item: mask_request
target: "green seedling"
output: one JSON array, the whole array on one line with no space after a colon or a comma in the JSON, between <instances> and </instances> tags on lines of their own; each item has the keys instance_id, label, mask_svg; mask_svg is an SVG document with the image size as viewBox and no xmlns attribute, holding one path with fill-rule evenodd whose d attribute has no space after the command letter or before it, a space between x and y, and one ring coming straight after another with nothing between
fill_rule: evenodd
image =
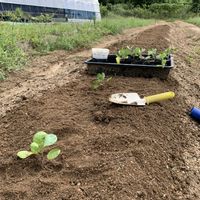
<instances>
[{"instance_id":1,"label":"green seedling","mask_svg":"<svg viewBox=\"0 0 200 200\"><path fill-rule=\"evenodd\" d=\"M121 59L127 59L128 57L128 56L132 55L132 51L128 46L127 48L123 48L118 51L116 55L117 56L116 59L116 63L119 64L120 64Z\"/></svg>"},{"instance_id":2,"label":"green seedling","mask_svg":"<svg viewBox=\"0 0 200 200\"><path fill-rule=\"evenodd\" d=\"M137 47L133 49L133 55L136 57L141 58L142 54L145 50L145 49Z\"/></svg>"},{"instance_id":3,"label":"green seedling","mask_svg":"<svg viewBox=\"0 0 200 200\"><path fill-rule=\"evenodd\" d=\"M101 86L105 84L105 82L107 82L111 80L113 78L111 77L107 79L106 78L105 73L98 73L96 78L97 79L93 81L92 84L92 89L96 90L97 89Z\"/></svg>"},{"instance_id":4,"label":"green seedling","mask_svg":"<svg viewBox=\"0 0 200 200\"><path fill-rule=\"evenodd\" d=\"M57 136L54 134L47 134L46 132L40 131L41 132L37 132L33 137L33 140L31 144L30 145L30 151L19 151L17 154L18 157L22 159L24 159L32 155L37 155L43 153L45 147L48 147L55 144L57 141ZM60 154L61 150L59 148L55 148L51 150L50 150L47 155L47 159L49 160L53 160L54 159Z\"/></svg>"},{"instance_id":5,"label":"green seedling","mask_svg":"<svg viewBox=\"0 0 200 200\"><path fill-rule=\"evenodd\" d=\"M151 59L151 58L155 60L157 55L157 49L155 48L150 49L148 51L148 55L146 59Z\"/></svg>"},{"instance_id":6,"label":"green seedling","mask_svg":"<svg viewBox=\"0 0 200 200\"><path fill-rule=\"evenodd\" d=\"M159 54L156 58L160 60L161 62L161 66L164 67L165 67L165 66L167 62L167 54L164 52L163 52Z\"/></svg>"},{"instance_id":7,"label":"green seedling","mask_svg":"<svg viewBox=\"0 0 200 200\"><path fill-rule=\"evenodd\" d=\"M165 67L165 66L167 62L168 58L172 52L172 49L171 48L167 48L166 50L162 52L158 55L155 57L161 61L161 66L164 67Z\"/></svg>"}]
</instances>

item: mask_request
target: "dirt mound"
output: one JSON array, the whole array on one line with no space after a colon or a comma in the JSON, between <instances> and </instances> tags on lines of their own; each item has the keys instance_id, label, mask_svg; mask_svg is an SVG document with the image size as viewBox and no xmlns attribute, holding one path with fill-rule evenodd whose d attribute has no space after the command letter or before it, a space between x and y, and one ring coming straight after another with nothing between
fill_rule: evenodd
<instances>
[{"instance_id":1,"label":"dirt mound","mask_svg":"<svg viewBox=\"0 0 200 200\"><path fill-rule=\"evenodd\" d=\"M168 39L169 38L170 30L170 26L168 25L158 25L158 26L151 28L148 29L138 34L136 37L130 38L126 40L115 43L110 49L114 52L115 52L121 48L124 47L131 46L143 48L147 49L154 48L158 49L158 51L160 51L164 50L170 46L170 43Z\"/></svg>"},{"instance_id":2,"label":"dirt mound","mask_svg":"<svg viewBox=\"0 0 200 200\"><path fill-rule=\"evenodd\" d=\"M139 78L115 77L97 91L91 90L91 82L95 77L88 76L85 72L81 72L81 76L67 84L50 90L43 91L41 98L23 98L23 102L20 107L7 112L0 122L0 144L1 148L0 167L0 182L2 186L0 190L0 199L11 200L41 200L66 200L71 199L75 200L86 199L97 200L118 199L129 200L192 199L198 199L198 193L193 193L189 190L192 179L196 176L191 175L184 157L185 150L190 147L189 140L193 141L199 135L199 128L198 124L190 120L187 114L188 109L187 98L179 92L183 85L176 80L175 72L168 80L164 81L155 78L151 79ZM40 156L30 158L26 160L19 160L16 156L17 151L28 148L33 135L37 130L43 130L57 134L59 139L58 145L63 153L55 160L50 162ZM130 107L114 105L108 102L108 96L113 93L122 92L138 92L141 96L145 96L170 90L174 91L178 95L173 100L142 107ZM165 43L170 32L170 25L162 25L142 32L129 44L133 45L138 44L144 47L151 47L162 48ZM191 138L187 138L189 133L193 134ZM147 38L151 38L149 44Z\"/></svg>"}]
</instances>

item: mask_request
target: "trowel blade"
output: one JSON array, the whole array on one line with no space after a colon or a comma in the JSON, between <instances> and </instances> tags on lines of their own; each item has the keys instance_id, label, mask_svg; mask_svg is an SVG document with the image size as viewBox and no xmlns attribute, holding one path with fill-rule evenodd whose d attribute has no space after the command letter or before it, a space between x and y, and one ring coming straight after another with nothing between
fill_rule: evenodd
<instances>
[{"instance_id":1,"label":"trowel blade","mask_svg":"<svg viewBox=\"0 0 200 200\"><path fill-rule=\"evenodd\" d=\"M116 93L118 94L113 94L109 97L109 101L116 104L128 105L143 106L146 104L145 99L141 98L140 97L137 93Z\"/></svg>"}]
</instances>

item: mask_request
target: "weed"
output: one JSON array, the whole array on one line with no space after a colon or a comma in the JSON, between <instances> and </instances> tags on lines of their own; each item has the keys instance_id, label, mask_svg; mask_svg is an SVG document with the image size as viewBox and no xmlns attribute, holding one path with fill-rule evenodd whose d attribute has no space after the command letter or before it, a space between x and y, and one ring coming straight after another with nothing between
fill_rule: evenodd
<instances>
[{"instance_id":1,"label":"weed","mask_svg":"<svg viewBox=\"0 0 200 200\"><path fill-rule=\"evenodd\" d=\"M24 159L30 156L35 154L36 155L42 153L44 153L43 152L46 146L47 147L53 145L57 142L57 136L53 134L47 134L46 132L40 131L41 132L37 132L33 137L33 141L30 146L31 151L19 151L16 155L22 159ZM54 159L60 154L61 150L59 148L55 148L51 150L50 150L47 155L47 159L50 160Z\"/></svg>"}]
</instances>

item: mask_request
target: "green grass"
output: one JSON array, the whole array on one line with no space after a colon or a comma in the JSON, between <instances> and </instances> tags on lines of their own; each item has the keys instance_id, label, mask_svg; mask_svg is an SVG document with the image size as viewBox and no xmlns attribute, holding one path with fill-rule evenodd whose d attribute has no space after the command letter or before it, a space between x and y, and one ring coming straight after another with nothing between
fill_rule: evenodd
<instances>
[{"instance_id":1,"label":"green grass","mask_svg":"<svg viewBox=\"0 0 200 200\"><path fill-rule=\"evenodd\" d=\"M23 24L1 23L0 28L0 79L4 79L7 73L13 70L19 69L24 66L30 55L37 52L42 53L57 50L65 50L69 51L78 48L90 48L93 43L97 41L104 36L109 35L113 35L119 33L121 33L124 29L143 26L155 23L155 20L150 20L133 18L113 17L115 18L104 19L100 22L96 22L95 27L93 23L86 23L82 24L68 23L40 24ZM29 53L27 53L27 46L28 50Z\"/></svg>"},{"instance_id":2,"label":"green grass","mask_svg":"<svg viewBox=\"0 0 200 200\"><path fill-rule=\"evenodd\" d=\"M187 20L185 20L189 23L196 24L194 25L200 26L200 17L192 17L194 18L190 18Z\"/></svg>"}]
</instances>

